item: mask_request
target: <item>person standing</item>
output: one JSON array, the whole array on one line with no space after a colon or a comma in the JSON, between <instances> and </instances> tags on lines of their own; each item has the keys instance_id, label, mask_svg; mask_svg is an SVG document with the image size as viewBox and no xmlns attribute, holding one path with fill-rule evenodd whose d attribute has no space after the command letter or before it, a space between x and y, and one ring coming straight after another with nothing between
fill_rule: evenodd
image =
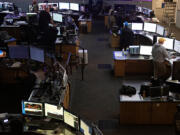
<instances>
[{"instance_id":1,"label":"person standing","mask_svg":"<svg viewBox=\"0 0 180 135\"><path fill-rule=\"evenodd\" d=\"M37 0L33 0L32 7L32 11L36 13L38 13L39 8L38 7Z\"/></svg>"},{"instance_id":2,"label":"person standing","mask_svg":"<svg viewBox=\"0 0 180 135\"><path fill-rule=\"evenodd\" d=\"M154 78L155 80L159 80L163 81L167 79L169 76L171 72L171 71L172 70L168 71L167 66L167 62L166 60L171 58L168 54L167 50L166 49L163 45L165 41L165 39L163 38L159 38L158 43L155 43L152 50L153 63L154 67ZM172 57L173 59L173 56Z\"/></svg>"}]
</instances>

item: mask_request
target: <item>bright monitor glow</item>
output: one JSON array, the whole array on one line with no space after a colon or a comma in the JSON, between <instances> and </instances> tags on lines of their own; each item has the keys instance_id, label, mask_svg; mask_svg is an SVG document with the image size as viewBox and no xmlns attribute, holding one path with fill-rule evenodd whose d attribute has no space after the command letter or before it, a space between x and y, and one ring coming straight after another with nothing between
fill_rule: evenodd
<instances>
[{"instance_id":1,"label":"bright monitor glow","mask_svg":"<svg viewBox=\"0 0 180 135\"><path fill-rule=\"evenodd\" d=\"M61 2L59 2L59 9L65 9L69 10L69 3Z\"/></svg>"},{"instance_id":2,"label":"bright monitor glow","mask_svg":"<svg viewBox=\"0 0 180 135\"><path fill-rule=\"evenodd\" d=\"M92 135L92 128L82 120L80 120L80 131L85 135Z\"/></svg>"},{"instance_id":3,"label":"bright monitor glow","mask_svg":"<svg viewBox=\"0 0 180 135\"><path fill-rule=\"evenodd\" d=\"M17 58L28 59L29 57L29 50L28 46L8 46L9 50L9 57L12 58Z\"/></svg>"},{"instance_id":4,"label":"bright monitor glow","mask_svg":"<svg viewBox=\"0 0 180 135\"><path fill-rule=\"evenodd\" d=\"M45 104L44 108L45 106L45 116L48 117L55 118L53 119L63 120L63 107L50 104L46 103Z\"/></svg>"},{"instance_id":5,"label":"bright monitor glow","mask_svg":"<svg viewBox=\"0 0 180 135\"><path fill-rule=\"evenodd\" d=\"M43 103L38 103L27 101L22 101L22 114L27 115L42 116L44 115L43 108Z\"/></svg>"},{"instance_id":6,"label":"bright monitor glow","mask_svg":"<svg viewBox=\"0 0 180 135\"><path fill-rule=\"evenodd\" d=\"M2 50L0 50L0 58L2 58L6 57L6 51Z\"/></svg>"},{"instance_id":7,"label":"bright monitor glow","mask_svg":"<svg viewBox=\"0 0 180 135\"><path fill-rule=\"evenodd\" d=\"M132 30L143 30L143 23L132 23Z\"/></svg>"},{"instance_id":8,"label":"bright monitor glow","mask_svg":"<svg viewBox=\"0 0 180 135\"><path fill-rule=\"evenodd\" d=\"M150 32L154 32L155 34L156 30L156 24L152 23L144 23L144 31Z\"/></svg>"},{"instance_id":9,"label":"bright monitor glow","mask_svg":"<svg viewBox=\"0 0 180 135\"><path fill-rule=\"evenodd\" d=\"M64 111L64 122L70 126L78 130L79 130L79 124L78 117L69 112L65 110Z\"/></svg>"},{"instance_id":10,"label":"bright monitor glow","mask_svg":"<svg viewBox=\"0 0 180 135\"><path fill-rule=\"evenodd\" d=\"M157 25L156 33L162 36L164 35L164 27L160 25Z\"/></svg>"},{"instance_id":11,"label":"bright monitor glow","mask_svg":"<svg viewBox=\"0 0 180 135\"><path fill-rule=\"evenodd\" d=\"M175 39L174 50L175 51L177 52L180 53L180 41L176 40Z\"/></svg>"},{"instance_id":12,"label":"bright monitor glow","mask_svg":"<svg viewBox=\"0 0 180 135\"><path fill-rule=\"evenodd\" d=\"M152 54L152 46L140 46L140 55L146 55L151 56Z\"/></svg>"},{"instance_id":13,"label":"bright monitor glow","mask_svg":"<svg viewBox=\"0 0 180 135\"><path fill-rule=\"evenodd\" d=\"M163 37L165 40L164 44L163 45L166 49L173 50L174 40L174 39L169 38L165 38ZM159 39L160 38L162 37L159 37L157 37L157 43Z\"/></svg>"},{"instance_id":14,"label":"bright monitor glow","mask_svg":"<svg viewBox=\"0 0 180 135\"><path fill-rule=\"evenodd\" d=\"M30 58L33 60L39 61L40 62L44 62L44 50L34 47L30 47Z\"/></svg>"},{"instance_id":15,"label":"bright monitor glow","mask_svg":"<svg viewBox=\"0 0 180 135\"><path fill-rule=\"evenodd\" d=\"M79 4L74 3L70 3L70 9L72 10L79 11Z\"/></svg>"},{"instance_id":16,"label":"bright monitor glow","mask_svg":"<svg viewBox=\"0 0 180 135\"><path fill-rule=\"evenodd\" d=\"M53 13L53 21L60 22L62 22L62 14L57 13Z\"/></svg>"}]
</instances>

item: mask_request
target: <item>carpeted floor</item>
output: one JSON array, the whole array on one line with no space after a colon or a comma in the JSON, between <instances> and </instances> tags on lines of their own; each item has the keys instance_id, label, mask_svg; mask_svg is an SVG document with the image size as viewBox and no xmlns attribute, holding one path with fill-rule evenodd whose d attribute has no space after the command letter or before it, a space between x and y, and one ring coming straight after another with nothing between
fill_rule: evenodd
<instances>
[{"instance_id":1,"label":"carpeted floor","mask_svg":"<svg viewBox=\"0 0 180 135\"><path fill-rule=\"evenodd\" d=\"M85 69L84 76L84 81L81 80L81 76L80 67L78 70L74 70L71 78L72 82L71 84L72 88L71 99L71 111L78 113L82 117L94 122L98 122L99 126L105 135L145 135L143 134L152 135L161 135L159 134L168 135L176 135L172 126L162 126L158 125L154 126L121 126L118 124L119 114L119 90L123 84L127 84L136 87L137 90L139 90L140 86L144 81L148 81L150 79L146 77L138 77L138 76L122 78L117 78L113 76L113 57L112 53L114 49L109 47L109 32L105 29L103 21L99 21L95 20L92 27L92 32L87 34L81 34L80 36L81 46L88 50L88 54L89 62Z\"/></svg>"}]
</instances>

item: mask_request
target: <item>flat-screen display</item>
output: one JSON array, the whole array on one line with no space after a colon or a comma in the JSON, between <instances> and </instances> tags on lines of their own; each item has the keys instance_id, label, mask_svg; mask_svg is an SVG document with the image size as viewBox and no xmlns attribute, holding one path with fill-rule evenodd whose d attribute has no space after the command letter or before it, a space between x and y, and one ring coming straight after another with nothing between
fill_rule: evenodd
<instances>
[{"instance_id":1,"label":"flat-screen display","mask_svg":"<svg viewBox=\"0 0 180 135\"><path fill-rule=\"evenodd\" d=\"M57 27L58 32L57 35L60 36L61 34L61 32L60 27Z\"/></svg>"},{"instance_id":2,"label":"flat-screen display","mask_svg":"<svg viewBox=\"0 0 180 135\"><path fill-rule=\"evenodd\" d=\"M70 9L72 10L79 11L79 4L75 3L70 3Z\"/></svg>"},{"instance_id":3,"label":"flat-screen display","mask_svg":"<svg viewBox=\"0 0 180 135\"><path fill-rule=\"evenodd\" d=\"M6 51L0 49L0 58L3 58L7 56L7 55Z\"/></svg>"},{"instance_id":4,"label":"flat-screen display","mask_svg":"<svg viewBox=\"0 0 180 135\"><path fill-rule=\"evenodd\" d=\"M43 105L43 103L39 103L27 101L22 101L22 114L27 115L42 116L44 116Z\"/></svg>"},{"instance_id":5,"label":"flat-screen display","mask_svg":"<svg viewBox=\"0 0 180 135\"><path fill-rule=\"evenodd\" d=\"M27 46L21 46L15 45L17 46L8 46L9 50L9 57L12 58L17 58L28 59L29 57L29 47Z\"/></svg>"},{"instance_id":6,"label":"flat-screen display","mask_svg":"<svg viewBox=\"0 0 180 135\"><path fill-rule=\"evenodd\" d=\"M151 56L152 54L152 46L145 46L141 45L140 48L140 55L146 55Z\"/></svg>"},{"instance_id":7,"label":"flat-screen display","mask_svg":"<svg viewBox=\"0 0 180 135\"><path fill-rule=\"evenodd\" d=\"M38 10L41 10L39 11L44 10L45 10L45 8L47 5L47 3L38 3Z\"/></svg>"},{"instance_id":8,"label":"flat-screen display","mask_svg":"<svg viewBox=\"0 0 180 135\"><path fill-rule=\"evenodd\" d=\"M174 47L174 51L178 52L179 54L180 52L180 41L176 40L175 39Z\"/></svg>"},{"instance_id":9,"label":"flat-screen display","mask_svg":"<svg viewBox=\"0 0 180 135\"><path fill-rule=\"evenodd\" d=\"M54 10L55 11L59 10L58 9L58 3L48 3L48 6L49 8Z\"/></svg>"},{"instance_id":10,"label":"flat-screen display","mask_svg":"<svg viewBox=\"0 0 180 135\"><path fill-rule=\"evenodd\" d=\"M150 32L154 32L155 34L156 30L156 24L152 23L144 23L144 31Z\"/></svg>"},{"instance_id":11,"label":"flat-screen display","mask_svg":"<svg viewBox=\"0 0 180 135\"><path fill-rule=\"evenodd\" d=\"M165 40L165 41L163 45L166 49L173 50L174 43L174 39L169 38L165 38L163 37ZM160 38L162 37L158 37L157 37L157 43L159 39Z\"/></svg>"},{"instance_id":12,"label":"flat-screen display","mask_svg":"<svg viewBox=\"0 0 180 135\"><path fill-rule=\"evenodd\" d=\"M85 135L92 135L92 127L91 127L82 120L80 120L80 131Z\"/></svg>"},{"instance_id":13,"label":"flat-screen display","mask_svg":"<svg viewBox=\"0 0 180 135\"><path fill-rule=\"evenodd\" d=\"M85 6L83 5L80 6L80 11L83 12L85 12Z\"/></svg>"},{"instance_id":14,"label":"flat-screen display","mask_svg":"<svg viewBox=\"0 0 180 135\"><path fill-rule=\"evenodd\" d=\"M63 120L63 107L50 104L46 103L44 104L45 112L45 116L60 120Z\"/></svg>"},{"instance_id":15,"label":"flat-screen display","mask_svg":"<svg viewBox=\"0 0 180 135\"><path fill-rule=\"evenodd\" d=\"M78 117L69 112L65 110L64 111L64 122L70 126L78 130L79 130L79 122Z\"/></svg>"},{"instance_id":16,"label":"flat-screen display","mask_svg":"<svg viewBox=\"0 0 180 135\"><path fill-rule=\"evenodd\" d=\"M157 25L156 33L162 36L164 36L164 30L165 30L163 26L159 25Z\"/></svg>"},{"instance_id":17,"label":"flat-screen display","mask_svg":"<svg viewBox=\"0 0 180 135\"><path fill-rule=\"evenodd\" d=\"M140 51L140 46L129 46L129 51L131 55L138 55Z\"/></svg>"},{"instance_id":18,"label":"flat-screen display","mask_svg":"<svg viewBox=\"0 0 180 135\"><path fill-rule=\"evenodd\" d=\"M132 23L132 30L143 30L143 23Z\"/></svg>"},{"instance_id":19,"label":"flat-screen display","mask_svg":"<svg viewBox=\"0 0 180 135\"><path fill-rule=\"evenodd\" d=\"M70 6L69 8L69 3L61 2L59 2L59 9L65 9L69 10Z\"/></svg>"},{"instance_id":20,"label":"flat-screen display","mask_svg":"<svg viewBox=\"0 0 180 135\"><path fill-rule=\"evenodd\" d=\"M34 47L30 47L30 58L33 60L41 62L44 62L44 50Z\"/></svg>"},{"instance_id":21,"label":"flat-screen display","mask_svg":"<svg viewBox=\"0 0 180 135\"><path fill-rule=\"evenodd\" d=\"M53 13L53 21L60 22L62 22L62 14L57 13Z\"/></svg>"}]
</instances>

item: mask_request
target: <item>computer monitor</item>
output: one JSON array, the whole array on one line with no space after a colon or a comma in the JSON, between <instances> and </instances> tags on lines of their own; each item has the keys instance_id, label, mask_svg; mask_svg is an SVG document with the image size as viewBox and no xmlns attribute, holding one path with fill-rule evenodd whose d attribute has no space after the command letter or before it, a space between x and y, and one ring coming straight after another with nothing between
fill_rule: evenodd
<instances>
[{"instance_id":1,"label":"computer monitor","mask_svg":"<svg viewBox=\"0 0 180 135\"><path fill-rule=\"evenodd\" d=\"M70 9L75 11L79 11L79 4L75 3L70 3Z\"/></svg>"},{"instance_id":2,"label":"computer monitor","mask_svg":"<svg viewBox=\"0 0 180 135\"><path fill-rule=\"evenodd\" d=\"M162 36L164 36L164 30L165 30L163 26L159 25L157 25L156 32L158 34Z\"/></svg>"},{"instance_id":3,"label":"computer monitor","mask_svg":"<svg viewBox=\"0 0 180 135\"><path fill-rule=\"evenodd\" d=\"M53 118L59 120L63 120L63 107L62 106L58 106L46 103L44 105L45 112L45 116L48 117Z\"/></svg>"},{"instance_id":4,"label":"computer monitor","mask_svg":"<svg viewBox=\"0 0 180 135\"><path fill-rule=\"evenodd\" d=\"M44 116L44 110L43 103L34 102L28 101L22 101L22 114L27 115L40 116Z\"/></svg>"},{"instance_id":5,"label":"computer monitor","mask_svg":"<svg viewBox=\"0 0 180 135\"><path fill-rule=\"evenodd\" d=\"M140 48L140 55L142 55L151 56L152 54L152 46L145 46L141 45Z\"/></svg>"},{"instance_id":6,"label":"computer monitor","mask_svg":"<svg viewBox=\"0 0 180 135\"><path fill-rule=\"evenodd\" d=\"M81 119L80 122L80 132L81 132L85 135L92 135L92 127L90 126Z\"/></svg>"},{"instance_id":7,"label":"computer monitor","mask_svg":"<svg viewBox=\"0 0 180 135\"><path fill-rule=\"evenodd\" d=\"M143 30L143 23L132 23L132 30Z\"/></svg>"},{"instance_id":8,"label":"computer monitor","mask_svg":"<svg viewBox=\"0 0 180 135\"><path fill-rule=\"evenodd\" d=\"M17 58L28 59L29 57L29 47L27 46L21 46L17 45L15 46L8 46L9 50L9 57L12 58Z\"/></svg>"},{"instance_id":9,"label":"computer monitor","mask_svg":"<svg viewBox=\"0 0 180 135\"><path fill-rule=\"evenodd\" d=\"M30 49L30 58L33 60L41 62L44 62L44 50L34 47L31 46Z\"/></svg>"},{"instance_id":10,"label":"computer monitor","mask_svg":"<svg viewBox=\"0 0 180 135\"><path fill-rule=\"evenodd\" d=\"M53 13L53 21L60 22L62 22L62 14L57 13Z\"/></svg>"},{"instance_id":11,"label":"computer monitor","mask_svg":"<svg viewBox=\"0 0 180 135\"><path fill-rule=\"evenodd\" d=\"M3 7L3 3L1 1L0 3L0 9L4 8Z\"/></svg>"},{"instance_id":12,"label":"computer monitor","mask_svg":"<svg viewBox=\"0 0 180 135\"><path fill-rule=\"evenodd\" d=\"M84 5L80 5L80 10L81 12L85 12L85 6Z\"/></svg>"},{"instance_id":13,"label":"computer monitor","mask_svg":"<svg viewBox=\"0 0 180 135\"><path fill-rule=\"evenodd\" d=\"M129 46L129 51L130 55L139 55L140 51L140 46L135 45L133 46Z\"/></svg>"},{"instance_id":14,"label":"computer monitor","mask_svg":"<svg viewBox=\"0 0 180 135\"><path fill-rule=\"evenodd\" d=\"M0 49L0 58L5 58L7 55L6 51Z\"/></svg>"},{"instance_id":15,"label":"computer monitor","mask_svg":"<svg viewBox=\"0 0 180 135\"><path fill-rule=\"evenodd\" d=\"M176 40L175 39L174 47L174 51L178 52L179 54L180 52L180 41Z\"/></svg>"},{"instance_id":16,"label":"computer monitor","mask_svg":"<svg viewBox=\"0 0 180 135\"><path fill-rule=\"evenodd\" d=\"M154 32L155 34L156 30L156 24L152 23L144 23L144 31L150 32Z\"/></svg>"},{"instance_id":17,"label":"computer monitor","mask_svg":"<svg viewBox=\"0 0 180 135\"><path fill-rule=\"evenodd\" d=\"M58 9L58 3L48 3L48 6L50 10L53 9L55 11L59 10Z\"/></svg>"},{"instance_id":18,"label":"computer monitor","mask_svg":"<svg viewBox=\"0 0 180 135\"><path fill-rule=\"evenodd\" d=\"M38 10L43 11L41 10L45 10L45 8L47 5L47 3L38 3Z\"/></svg>"},{"instance_id":19,"label":"computer monitor","mask_svg":"<svg viewBox=\"0 0 180 135\"><path fill-rule=\"evenodd\" d=\"M165 38L163 37L165 40L165 41L163 45L166 49L173 50L174 43L174 39L170 38ZM159 37L157 37L157 43L159 39L160 38L162 37Z\"/></svg>"},{"instance_id":20,"label":"computer monitor","mask_svg":"<svg viewBox=\"0 0 180 135\"><path fill-rule=\"evenodd\" d=\"M69 8L69 3L61 2L59 2L59 9L65 9L69 10L70 6Z\"/></svg>"},{"instance_id":21,"label":"computer monitor","mask_svg":"<svg viewBox=\"0 0 180 135\"><path fill-rule=\"evenodd\" d=\"M79 130L79 121L78 117L74 115L66 110L64 110L64 122L68 125L78 130Z\"/></svg>"}]
</instances>

